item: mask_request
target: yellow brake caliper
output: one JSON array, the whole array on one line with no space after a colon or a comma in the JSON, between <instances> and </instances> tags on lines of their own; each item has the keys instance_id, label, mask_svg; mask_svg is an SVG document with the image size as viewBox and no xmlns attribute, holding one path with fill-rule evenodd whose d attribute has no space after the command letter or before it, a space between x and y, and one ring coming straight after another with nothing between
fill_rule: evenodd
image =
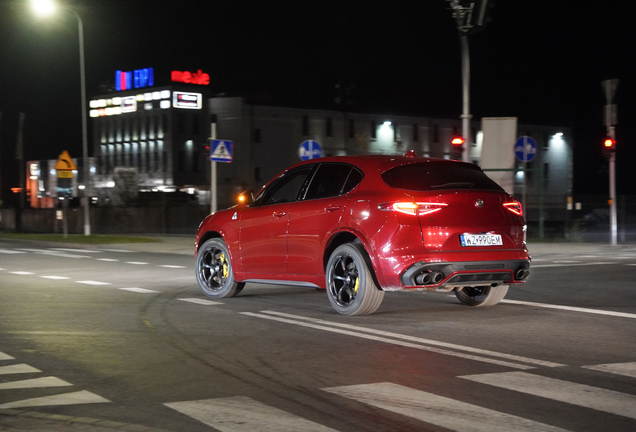
<instances>
[{"instance_id":1,"label":"yellow brake caliper","mask_svg":"<svg viewBox=\"0 0 636 432\"><path fill-rule=\"evenodd\" d=\"M360 282L359 276L358 278L357 276L354 287L354 292L356 292L357 293L359 288Z\"/></svg>"},{"instance_id":2,"label":"yellow brake caliper","mask_svg":"<svg viewBox=\"0 0 636 432\"><path fill-rule=\"evenodd\" d=\"M222 274L223 278L227 278L229 275L229 268L227 260L225 256L225 254L221 254L220 257L220 261L222 262L223 268L223 272Z\"/></svg>"}]
</instances>

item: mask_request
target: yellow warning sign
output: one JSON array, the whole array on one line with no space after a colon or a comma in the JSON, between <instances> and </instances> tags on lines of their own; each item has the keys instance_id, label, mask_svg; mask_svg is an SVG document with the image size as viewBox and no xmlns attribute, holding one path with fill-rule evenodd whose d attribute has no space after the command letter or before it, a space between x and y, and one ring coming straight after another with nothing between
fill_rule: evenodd
<instances>
[{"instance_id":1,"label":"yellow warning sign","mask_svg":"<svg viewBox=\"0 0 636 432\"><path fill-rule=\"evenodd\" d=\"M66 179L75 177L73 175L73 174L72 170L57 170L57 177Z\"/></svg>"},{"instance_id":2,"label":"yellow warning sign","mask_svg":"<svg viewBox=\"0 0 636 432\"><path fill-rule=\"evenodd\" d=\"M59 157L54 168L59 171L62 170L70 171L73 170L78 170L72 159L68 151L64 150ZM69 178L67 177L61 177L64 178ZM72 179L72 174L71 177Z\"/></svg>"}]
</instances>

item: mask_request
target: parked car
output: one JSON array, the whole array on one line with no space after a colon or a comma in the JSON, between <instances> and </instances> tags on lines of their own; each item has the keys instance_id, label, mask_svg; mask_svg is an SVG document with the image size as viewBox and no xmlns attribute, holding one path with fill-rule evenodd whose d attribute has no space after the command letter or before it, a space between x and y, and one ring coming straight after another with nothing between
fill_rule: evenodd
<instances>
[{"instance_id":1,"label":"parked car","mask_svg":"<svg viewBox=\"0 0 636 432\"><path fill-rule=\"evenodd\" d=\"M247 283L267 283L324 288L335 311L346 315L372 314L381 304L385 291L412 289L454 292L461 303L472 306L494 305L504 298L510 285L522 283L528 278L531 259L525 243L526 230L521 205L502 189L475 164L441 159L417 157L412 151L403 156L378 155L329 157L311 160L294 165L266 184L254 197L250 192L240 195L243 202L231 208L213 213L203 220L196 235L196 278L205 295L216 298L236 296Z\"/></svg>"}]
</instances>

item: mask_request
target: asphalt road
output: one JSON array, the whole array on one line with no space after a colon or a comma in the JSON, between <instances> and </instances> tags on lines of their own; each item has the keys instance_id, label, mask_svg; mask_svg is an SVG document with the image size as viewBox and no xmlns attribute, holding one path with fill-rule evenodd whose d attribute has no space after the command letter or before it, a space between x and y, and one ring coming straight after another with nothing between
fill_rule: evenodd
<instances>
[{"instance_id":1,"label":"asphalt road","mask_svg":"<svg viewBox=\"0 0 636 432\"><path fill-rule=\"evenodd\" d=\"M66 247L32 242L0 241L0 431L45 430L63 431L133 430L204 431L537 431L636 431L636 247L542 247L534 254L530 282L511 289L502 304L484 309L462 306L450 293L388 292L378 312L366 317L339 316L331 307L323 290L248 284L239 297L210 302L196 286L192 253L153 246L154 252L143 251L143 246Z\"/></svg>"}]
</instances>

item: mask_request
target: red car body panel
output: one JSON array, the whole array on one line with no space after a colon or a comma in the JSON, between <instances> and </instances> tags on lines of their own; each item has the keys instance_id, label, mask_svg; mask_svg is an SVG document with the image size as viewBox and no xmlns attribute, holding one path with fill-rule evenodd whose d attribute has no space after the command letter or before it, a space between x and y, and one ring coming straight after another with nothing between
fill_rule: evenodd
<instances>
[{"instance_id":1,"label":"red car body panel","mask_svg":"<svg viewBox=\"0 0 636 432\"><path fill-rule=\"evenodd\" d=\"M227 245L233 265L234 278L238 281L273 281L311 285L325 288L325 264L334 243L343 240L360 242L368 254L377 283L382 290L394 290L414 288L435 289L455 280L464 273L478 279L479 274L506 273L506 284L522 283L527 275L516 278L515 273L519 267L528 271L530 256L525 244L525 223L521 215L514 212L514 199L501 190L450 189L425 191L391 188L381 175L394 168L412 164L428 164L450 170L463 165L465 169L476 170L471 164L438 159L389 156L352 156L322 158L300 163L285 171L311 164L348 164L356 167L363 175L362 181L350 191L339 196L268 205L239 205L208 216L199 227L196 240L196 249L209 237L222 237ZM405 274L421 266L453 264L445 267L444 280L426 285L406 283ZM460 239L463 234L488 234L501 235L501 245L477 246L462 246ZM418 203L417 214L406 214L389 207L394 203ZM277 180L279 176L262 189L257 199ZM498 263L489 266L486 262ZM512 209L505 207L508 202Z\"/></svg>"}]
</instances>

